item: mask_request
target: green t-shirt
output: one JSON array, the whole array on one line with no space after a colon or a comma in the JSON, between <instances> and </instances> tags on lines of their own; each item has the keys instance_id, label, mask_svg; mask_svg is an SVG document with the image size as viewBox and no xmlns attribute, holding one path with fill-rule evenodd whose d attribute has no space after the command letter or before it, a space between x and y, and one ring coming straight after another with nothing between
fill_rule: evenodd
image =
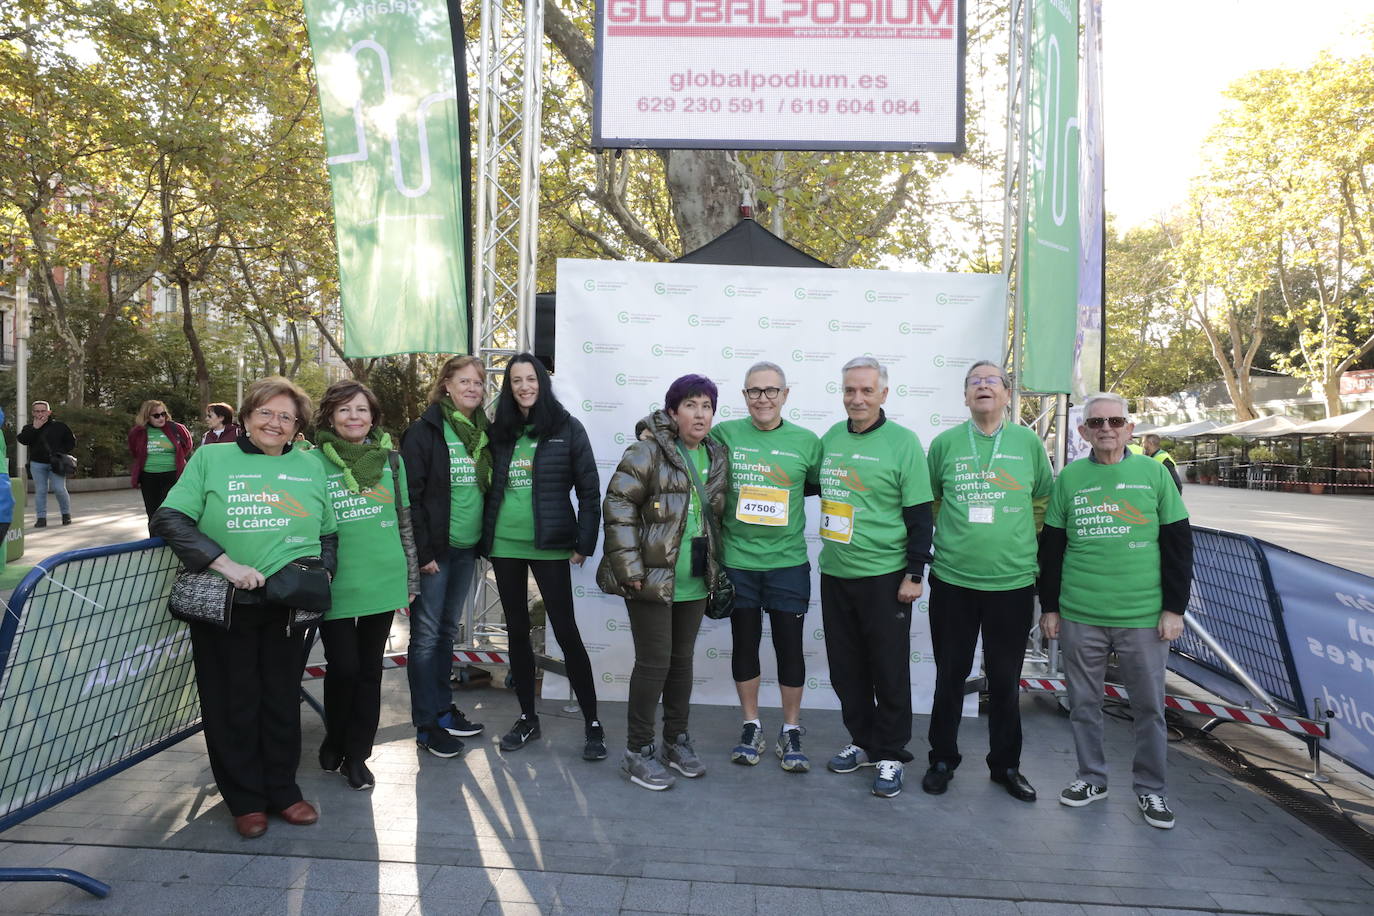
<instances>
[{"instance_id":1,"label":"green t-shirt","mask_svg":"<svg viewBox=\"0 0 1374 916\"><path fill-rule=\"evenodd\" d=\"M175 447L163 429L148 425L147 430L147 452L143 470L149 473L171 472L175 470Z\"/></svg>"},{"instance_id":2,"label":"green t-shirt","mask_svg":"<svg viewBox=\"0 0 1374 916\"><path fill-rule=\"evenodd\" d=\"M397 507L406 503L406 481L404 466L400 465L400 481L398 485L388 462L378 483L358 494L349 493L343 478L343 471L326 456L323 450L317 449L308 452L322 465L338 526L338 570L332 584L332 606L325 619L351 618L405 608L409 601L407 560L401 543Z\"/></svg>"},{"instance_id":3,"label":"green t-shirt","mask_svg":"<svg viewBox=\"0 0 1374 916\"><path fill-rule=\"evenodd\" d=\"M863 434L849 433L846 420L836 423L822 438L822 462L820 467L822 548L819 560L821 573L844 578L865 578L905 569L907 536L902 507L924 504L932 499L925 454L916 433L887 419L878 428Z\"/></svg>"},{"instance_id":4,"label":"green t-shirt","mask_svg":"<svg viewBox=\"0 0 1374 916\"><path fill-rule=\"evenodd\" d=\"M769 432L757 429L749 417L720 423L712 428L711 437L727 446L731 465L724 523L724 554L726 566L747 570L769 570L798 566L808 561L805 533L804 489L807 482L818 482L821 447L819 437L807 429L785 422Z\"/></svg>"},{"instance_id":5,"label":"green t-shirt","mask_svg":"<svg viewBox=\"0 0 1374 916\"><path fill-rule=\"evenodd\" d=\"M1162 606L1161 563L1158 539L1160 526L1188 519L1188 513L1166 468L1143 455L1126 454L1122 461L1108 466L1084 457L1069 464L1054 483L1044 524L1066 530L1067 538L1060 598L1060 613L1069 620L1099 626L1138 628L1157 626Z\"/></svg>"},{"instance_id":6,"label":"green t-shirt","mask_svg":"<svg viewBox=\"0 0 1374 916\"><path fill-rule=\"evenodd\" d=\"M296 558L321 555L320 536L337 532L337 523L319 460L294 448L280 456L246 453L236 446L222 449L203 448L194 453L163 504L193 519L200 531L220 546L234 562L247 565L268 576Z\"/></svg>"},{"instance_id":7,"label":"green t-shirt","mask_svg":"<svg viewBox=\"0 0 1374 916\"><path fill-rule=\"evenodd\" d=\"M516 442L511 457L505 489L497 517L490 556L507 558L567 560L571 552L563 550L540 549L535 546L535 526L532 505L532 474L534 458L538 444L529 427Z\"/></svg>"},{"instance_id":8,"label":"green t-shirt","mask_svg":"<svg viewBox=\"0 0 1374 916\"><path fill-rule=\"evenodd\" d=\"M692 538L705 535L706 531L703 521L702 509L696 486L691 485L687 518L674 571L673 601L691 601L707 597L708 591L704 577L691 575L691 552L690 545ZM704 487L709 469L709 455L704 444L699 444L697 448L687 450Z\"/></svg>"},{"instance_id":9,"label":"green t-shirt","mask_svg":"<svg viewBox=\"0 0 1374 916\"><path fill-rule=\"evenodd\" d=\"M969 589L1003 591L1033 586L1037 572L1037 535L1054 478L1043 446L1033 430L1008 422L994 435L984 435L971 420L941 432L932 442L928 455L931 487L935 502L934 558L931 569L943 581Z\"/></svg>"},{"instance_id":10,"label":"green t-shirt","mask_svg":"<svg viewBox=\"0 0 1374 916\"><path fill-rule=\"evenodd\" d=\"M464 548L473 546L480 540L483 512L483 497L477 483L475 462L469 455L449 423L444 421L442 425L450 462L450 513L449 540L450 546Z\"/></svg>"}]
</instances>

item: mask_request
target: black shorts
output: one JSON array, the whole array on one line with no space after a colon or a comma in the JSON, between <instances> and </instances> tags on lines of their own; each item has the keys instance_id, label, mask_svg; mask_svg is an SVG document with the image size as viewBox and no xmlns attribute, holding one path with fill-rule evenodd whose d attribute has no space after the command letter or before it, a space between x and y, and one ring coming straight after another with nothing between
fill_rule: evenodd
<instances>
[{"instance_id":1,"label":"black shorts","mask_svg":"<svg viewBox=\"0 0 1374 916\"><path fill-rule=\"evenodd\" d=\"M765 610L803 614L808 610L811 588L811 568L809 562L796 566L771 570L744 570L726 566L726 571L736 590L735 605L742 608L761 608Z\"/></svg>"}]
</instances>

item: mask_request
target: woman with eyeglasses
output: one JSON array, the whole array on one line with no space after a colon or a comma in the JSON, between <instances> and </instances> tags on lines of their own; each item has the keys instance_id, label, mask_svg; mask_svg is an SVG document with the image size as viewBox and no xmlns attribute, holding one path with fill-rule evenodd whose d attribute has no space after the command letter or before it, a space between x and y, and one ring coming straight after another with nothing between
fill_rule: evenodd
<instances>
[{"instance_id":1,"label":"woman with eyeglasses","mask_svg":"<svg viewBox=\"0 0 1374 916\"><path fill-rule=\"evenodd\" d=\"M597 700L591 664L575 620L570 565L582 565L595 550L601 521L599 478L591 445L582 424L570 415L554 395L546 369L531 353L520 353L508 362L491 427L493 482L487 496L480 553L490 558L507 624L513 678L522 713L500 744L504 751L515 751L541 735L534 694L535 660L530 634L528 578L532 573L566 665L568 677L585 721L584 760L606 759L604 730L597 716ZM577 509L568 494L576 490Z\"/></svg>"},{"instance_id":2,"label":"woman with eyeglasses","mask_svg":"<svg viewBox=\"0 0 1374 916\"><path fill-rule=\"evenodd\" d=\"M749 416L717 424L711 434L728 448L731 467L723 527L725 569L736 589L732 625L732 669L743 717L741 738L730 754L733 763L756 766L768 744L759 713L761 670L760 650L764 611L768 612L783 715L774 750L784 771L805 774L811 766L801 747L800 711L805 679L803 632L811 591L811 570L807 555L804 497L819 492L820 438L811 431L783 420L782 413L789 391L783 369L767 361L756 363L746 374L743 392Z\"/></svg>"},{"instance_id":3,"label":"woman with eyeglasses","mask_svg":"<svg viewBox=\"0 0 1374 916\"><path fill-rule=\"evenodd\" d=\"M323 465L339 527L339 571L332 588L333 602L320 627L327 665L324 686L326 736L319 750L319 763L326 772L341 771L352 790L372 789L376 780L365 763L371 755L379 721L381 705L382 659L396 609L407 607L419 591L419 571L412 534L405 470L388 434L380 429L381 405L371 389L356 380L335 381L325 392L314 419L318 447L311 452Z\"/></svg>"},{"instance_id":4,"label":"woman with eyeglasses","mask_svg":"<svg viewBox=\"0 0 1374 916\"><path fill-rule=\"evenodd\" d=\"M207 430L203 436L201 445L231 443L236 440L241 431L238 425L234 421L234 415L232 407L225 403L218 402L205 406L204 420L207 426Z\"/></svg>"},{"instance_id":5,"label":"woman with eyeglasses","mask_svg":"<svg viewBox=\"0 0 1374 916\"><path fill-rule=\"evenodd\" d=\"M462 753L464 745L460 738L480 734L484 726L470 721L452 702L450 682L453 645L470 594L482 525L484 496L491 484L492 466L487 417L482 408L487 374L479 358L465 354L447 359L430 387L428 407L403 435L401 449L406 468L417 559L420 566L420 592L412 606L407 671L417 745L438 757L453 758Z\"/></svg>"},{"instance_id":6,"label":"woman with eyeglasses","mask_svg":"<svg viewBox=\"0 0 1374 916\"><path fill-rule=\"evenodd\" d=\"M131 486L141 490L146 514L150 520L182 473L193 448L193 439L189 428L171 420L166 404L158 400L145 400L138 411L135 424L127 434L127 443L131 458Z\"/></svg>"},{"instance_id":7,"label":"woman with eyeglasses","mask_svg":"<svg viewBox=\"0 0 1374 916\"><path fill-rule=\"evenodd\" d=\"M720 561L711 520L723 512L729 471L727 449L709 437L716 408L718 387L708 378L695 374L677 378L665 392L665 409L654 411L647 421L650 438L637 440L627 448L608 485L604 505L605 552L596 575L601 591L625 598L636 657L629 685L627 747L620 769L632 783L655 792L671 788L676 780L666 766L691 779L706 773L688 734L696 639ZM662 761L655 756L655 717L661 697L663 709Z\"/></svg>"},{"instance_id":8,"label":"woman with eyeglasses","mask_svg":"<svg viewBox=\"0 0 1374 916\"><path fill-rule=\"evenodd\" d=\"M252 383L240 408L246 434L224 449L202 448L193 454L182 475L152 519L152 534L164 538L187 571L214 570L235 588L227 629L208 622L188 623L208 754L214 778L241 836L253 839L268 830L268 811L292 825L314 824L318 811L304 799L296 780L301 745L299 686L304 660L303 630L293 626L293 610L268 598L263 588L269 578L293 561L322 566L332 574L336 567L337 523L323 465L315 458L291 447L290 441L310 413L310 398L286 378L272 377Z\"/></svg>"}]
</instances>

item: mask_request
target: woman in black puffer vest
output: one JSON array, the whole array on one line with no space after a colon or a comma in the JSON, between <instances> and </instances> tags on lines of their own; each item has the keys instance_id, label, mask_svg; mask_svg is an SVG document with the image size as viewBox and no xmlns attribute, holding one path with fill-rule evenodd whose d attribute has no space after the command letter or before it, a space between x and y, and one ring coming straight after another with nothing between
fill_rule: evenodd
<instances>
[{"instance_id":1,"label":"woman in black puffer vest","mask_svg":"<svg viewBox=\"0 0 1374 916\"><path fill-rule=\"evenodd\" d=\"M576 624L569 564L581 565L595 550L601 518L599 479L593 453L584 427L556 400L547 371L532 354L520 353L508 362L490 433L492 444L492 482L487 494L479 552L490 558L507 624L512 678L523 712L501 742L502 750L513 751L541 736L534 695L535 664L528 604L528 576L532 572L545 605L546 617L562 649L568 677L585 720L584 760L601 760L607 756L604 731L597 717L597 701L590 661ZM576 512L568 495L575 490L578 503Z\"/></svg>"}]
</instances>

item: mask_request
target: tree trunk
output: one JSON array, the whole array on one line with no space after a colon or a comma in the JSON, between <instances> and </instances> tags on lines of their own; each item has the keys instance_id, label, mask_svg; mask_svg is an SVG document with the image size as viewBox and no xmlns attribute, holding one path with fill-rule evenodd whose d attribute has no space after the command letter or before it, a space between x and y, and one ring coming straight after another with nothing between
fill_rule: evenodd
<instances>
[{"instance_id":1,"label":"tree trunk","mask_svg":"<svg viewBox=\"0 0 1374 916\"><path fill-rule=\"evenodd\" d=\"M733 152L721 150L664 150L661 155L665 165L665 181L673 207L673 214L684 254L691 252L712 240L736 224L747 192L752 200L751 183Z\"/></svg>"},{"instance_id":2,"label":"tree trunk","mask_svg":"<svg viewBox=\"0 0 1374 916\"><path fill-rule=\"evenodd\" d=\"M200 405L210 404L210 378L206 361L194 324L190 293L190 280L184 273L177 276L180 302L183 314L183 330L191 350Z\"/></svg>"}]
</instances>

